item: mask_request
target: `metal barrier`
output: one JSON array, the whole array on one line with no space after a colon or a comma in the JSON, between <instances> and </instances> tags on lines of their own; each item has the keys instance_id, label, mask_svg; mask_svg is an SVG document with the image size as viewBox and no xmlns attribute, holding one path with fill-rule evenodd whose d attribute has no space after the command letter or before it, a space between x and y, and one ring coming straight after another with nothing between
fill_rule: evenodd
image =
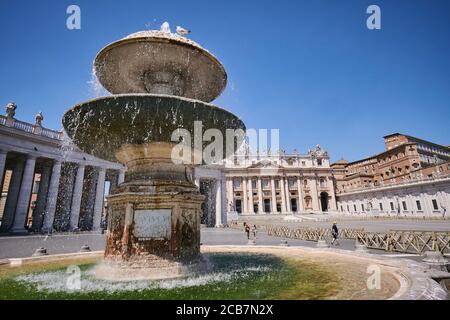
<instances>
[{"instance_id":1,"label":"metal barrier","mask_svg":"<svg viewBox=\"0 0 450 320\"><path fill-rule=\"evenodd\" d=\"M405 253L422 254L426 251L439 251L442 253L450 253L450 232L423 231L411 230L391 230L387 233L383 233L367 232L359 234L357 239L359 243L364 244L367 248L384 250L390 252L398 252Z\"/></svg>"},{"instance_id":2,"label":"metal barrier","mask_svg":"<svg viewBox=\"0 0 450 320\"><path fill-rule=\"evenodd\" d=\"M301 240L312 241L318 241L331 236L331 228L295 228L295 229L283 226L267 226L267 235ZM364 229L356 229L344 228L339 231L339 237L345 239L356 239L359 234L364 233Z\"/></svg>"},{"instance_id":3,"label":"metal barrier","mask_svg":"<svg viewBox=\"0 0 450 320\"><path fill-rule=\"evenodd\" d=\"M257 225L257 229L261 231L262 230L266 232L270 236L310 241L317 241L322 240L326 237L331 236L331 228L307 228L309 227L292 228L285 226L263 225ZM356 229L344 228L339 231L340 238L349 239L357 239L358 234L364 233L364 229ZM243 224L233 223L229 225L229 227L235 229L243 230Z\"/></svg>"},{"instance_id":4,"label":"metal barrier","mask_svg":"<svg viewBox=\"0 0 450 320\"><path fill-rule=\"evenodd\" d=\"M368 248L373 249L384 250L388 252L393 252L417 254L422 254L426 251L439 251L442 253L450 253L450 231L430 231L408 230L391 230L386 233L368 232L363 229L342 228L339 232L339 237L343 239L354 239ZM331 236L331 228L310 228L306 227L292 228L286 226L264 225L257 225L257 229L266 231L267 235L271 236L310 241L318 241ZM228 226L235 229L243 230L243 224L233 223Z\"/></svg>"}]
</instances>

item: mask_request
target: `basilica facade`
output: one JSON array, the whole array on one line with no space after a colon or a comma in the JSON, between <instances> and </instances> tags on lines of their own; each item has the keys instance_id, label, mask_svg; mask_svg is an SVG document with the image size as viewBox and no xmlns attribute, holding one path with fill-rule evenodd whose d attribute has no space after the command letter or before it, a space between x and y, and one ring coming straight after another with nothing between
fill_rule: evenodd
<instances>
[{"instance_id":1,"label":"basilica facade","mask_svg":"<svg viewBox=\"0 0 450 320\"><path fill-rule=\"evenodd\" d=\"M328 153L318 145L314 149L303 155L296 152L289 154L283 151L275 155L258 155L260 154L236 156L232 159L227 161L225 172L227 188L227 201L228 211L244 215L311 213L333 212L337 210L334 189L333 173L330 166Z\"/></svg>"}]
</instances>

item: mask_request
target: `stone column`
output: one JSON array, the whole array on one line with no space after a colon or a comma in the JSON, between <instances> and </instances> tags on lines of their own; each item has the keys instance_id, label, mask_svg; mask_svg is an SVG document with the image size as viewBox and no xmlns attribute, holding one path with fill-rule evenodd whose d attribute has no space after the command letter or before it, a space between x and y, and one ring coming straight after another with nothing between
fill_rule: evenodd
<instances>
[{"instance_id":1,"label":"stone column","mask_svg":"<svg viewBox=\"0 0 450 320\"><path fill-rule=\"evenodd\" d=\"M417 210L416 205L416 204L414 200L412 199L412 195L410 194L409 193L406 197L406 199L408 210L412 216Z\"/></svg>"},{"instance_id":2,"label":"stone column","mask_svg":"<svg viewBox=\"0 0 450 320\"><path fill-rule=\"evenodd\" d=\"M233 184L233 180L229 178L226 182L227 184L227 192L226 196L227 206L227 211L234 211L234 193Z\"/></svg>"},{"instance_id":3,"label":"stone column","mask_svg":"<svg viewBox=\"0 0 450 320\"><path fill-rule=\"evenodd\" d=\"M289 180L288 176L287 178L286 176L285 182L284 189L285 187L286 204L286 210L288 213L292 212L290 198Z\"/></svg>"},{"instance_id":4,"label":"stone column","mask_svg":"<svg viewBox=\"0 0 450 320\"><path fill-rule=\"evenodd\" d=\"M243 205L242 212L243 214L247 213L248 209L248 205L247 190L247 186L246 188L247 182L247 180L244 176L242 179L242 189Z\"/></svg>"},{"instance_id":5,"label":"stone column","mask_svg":"<svg viewBox=\"0 0 450 320\"><path fill-rule=\"evenodd\" d=\"M428 215L433 216L434 214L434 209L432 201L435 197L435 196L426 192L425 193L425 205L428 209Z\"/></svg>"},{"instance_id":6,"label":"stone column","mask_svg":"<svg viewBox=\"0 0 450 320\"><path fill-rule=\"evenodd\" d=\"M93 218L96 193L96 187L97 183L98 173L94 168L89 168L89 170L85 170L85 175L82 199L80 213L80 217L78 226L80 230L92 230ZM117 178L116 176L113 178ZM110 187L113 188L113 186Z\"/></svg>"},{"instance_id":7,"label":"stone column","mask_svg":"<svg viewBox=\"0 0 450 320\"><path fill-rule=\"evenodd\" d=\"M215 186L216 184L215 204L215 228L222 227L222 182L219 178L219 180L216 180Z\"/></svg>"},{"instance_id":8,"label":"stone column","mask_svg":"<svg viewBox=\"0 0 450 320\"><path fill-rule=\"evenodd\" d=\"M272 197L271 196L272 200L270 201L272 204L272 213L277 213L277 194L275 188L275 178L273 177L271 178L270 179L270 189Z\"/></svg>"},{"instance_id":9,"label":"stone column","mask_svg":"<svg viewBox=\"0 0 450 320\"><path fill-rule=\"evenodd\" d=\"M281 200L282 198L281 209L281 213L285 213L287 212L286 205L285 185L285 181L284 177L281 177L280 180Z\"/></svg>"},{"instance_id":10,"label":"stone column","mask_svg":"<svg viewBox=\"0 0 450 320\"><path fill-rule=\"evenodd\" d=\"M125 181L125 170L119 170L118 178L117 183L119 185Z\"/></svg>"},{"instance_id":11,"label":"stone column","mask_svg":"<svg viewBox=\"0 0 450 320\"><path fill-rule=\"evenodd\" d=\"M26 232L25 225L29 210L29 207L35 172L36 156L28 156L26 162L21 185L19 193L15 216L14 221L12 228L12 232Z\"/></svg>"},{"instance_id":12,"label":"stone column","mask_svg":"<svg viewBox=\"0 0 450 320\"><path fill-rule=\"evenodd\" d=\"M61 167L62 163L58 160L55 160L53 165L47 198L47 203L46 203L44 220L42 228L42 231L47 232L52 231L53 227L53 223L55 215L57 198L58 195L59 183L61 172Z\"/></svg>"},{"instance_id":13,"label":"stone column","mask_svg":"<svg viewBox=\"0 0 450 320\"><path fill-rule=\"evenodd\" d=\"M263 197L262 182L261 177L258 177L258 211L260 214L264 213L263 206Z\"/></svg>"},{"instance_id":14,"label":"stone column","mask_svg":"<svg viewBox=\"0 0 450 320\"><path fill-rule=\"evenodd\" d=\"M37 232L41 229L46 206L48 192L50 180L51 168L48 164L44 164L42 168L40 179L39 188L38 192L36 205L33 211L33 215L31 229L32 231Z\"/></svg>"},{"instance_id":15,"label":"stone column","mask_svg":"<svg viewBox=\"0 0 450 320\"><path fill-rule=\"evenodd\" d=\"M25 162L23 158L16 158L15 161L15 165L13 169L12 176L10 182L2 219L2 223L0 228L0 232L7 232L10 228L13 222L16 209L17 201L21 185L22 177L24 169L24 164Z\"/></svg>"},{"instance_id":16,"label":"stone column","mask_svg":"<svg viewBox=\"0 0 450 320\"><path fill-rule=\"evenodd\" d=\"M227 183L225 175L223 175L220 181L221 181L221 196L222 208L222 213L220 222L222 227L228 223L227 218L227 205L228 207L227 200Z\"/></svg>"},{"instance_id":17,"label":"stone column","mask_svg":"<svg viewBox=\"0 0 450 320\"><path fill-rule=\"evenodd\" d=\"M251 177L250 178L247 183L248 183L249 196L248 207L248 212L254 214L254 210L253 205L254 204L253 199L253 181Z\"/></svg>"},{"instance_id":18,"label":"stone column","mask_svg":"<svg viewBox=\"0 0 450 320\"><path fill-rule=\"evenodd\" d=\"M277 213L277 209L276 192L275 181L273 177L271 179L271 195L272 201L271 199L272 204L271 209L272 209L272 213Z\"/></svg>"},{"instance_id":19,"label":"stone column","mask_svg":"<svg viewBox=\"0 0 450 320\"><path fill-rule=\"evenodd\" d=\"M390 204L387 198L385 193L383 191L382 197L383 213L384 214L386 212L390 212Z\"/></svg>"},{"instance_id":20,"label":"stone column","mask_svg":"<svg viewBox=\"0 0 450 320\"><path fill-rule=\"evenodd\" d=\"M81 204L83 187L84 177L85 166L80 164L77 169L74 187L73 192L71 208L69 230L71 231L78 228Z\"/></svg>"},{"instance_id":21,"label":"stone column","mask_svg":"<svg viewBox=\"0 0 450 320\"><path fill-rule=\"evenodd\" d=\"M319 207L319 202L317 185L317 181L316 177L313 177L310 181L311 187L311 191L313 211L319 211L320 205Z\"/></svg>"},{"instance_id":22,"label":"stone column","mask_svg":"<svg viewBox=\"0 0 450 320\"><path fill-rule=\"evenodd\" d=\"M100 230L101 226L101 222L103 209L104 193L104 188L106 171L104 168L100 168L99 173L96 190L96 196L94 209L93 230Z\"/></svg>"},{"instance_id":23,"label":"stone column","mask_svg":"<svg viewBox=\"0 0 450 320\"><path fill-rule=\"evenodd\" d=\"M0 197L1 199L1 195L3 186L4 179L3 181L5 170L6 161L7 155L7 151L1 150L0 151Z\"/></svg>"},{"instance_id":24,"label":"stone column","mask_svg":"<svg viewBox=\"0 0 450 320\"><path fill-rule=\"evenodd\" d=\"M304 198L302 189L301 180L302 180L300 176L298 176L297 179L298 197L298 206L297 204L298 209L298 213L305 211L303 202L303 198Z\"/></svg>"},{"instance_id":25,"label":"stone column","mask_svg":"<svg viewBox=\"0 0 450 320\"><path fill-rule=\"evenodd\" d=\"M450 192L446 191L443 191L443 196L446 200L446 210L445 214L447 218L448 217L450 216Z\"/></svg>"},{"instance_id":26,"label":"stone column","mask_svg":"<svg viewBox=\"0 0 450 320\"><path fill-rule=\"evenodd\" d=\"M334 182L332 178L333 177L328 177L329 192L329 196L331 197L329 206L331 211L337 211L337 206L335 194Z\"/></svg>"}]
</instances>

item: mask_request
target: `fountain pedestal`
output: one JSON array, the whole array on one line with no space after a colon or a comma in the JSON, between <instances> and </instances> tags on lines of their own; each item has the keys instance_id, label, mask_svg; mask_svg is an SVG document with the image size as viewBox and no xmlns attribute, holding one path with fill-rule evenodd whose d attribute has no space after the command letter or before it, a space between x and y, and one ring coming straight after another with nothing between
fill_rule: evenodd
<instances>
[{"instance_id":1,"label":"fountain pedestal","mask_svg":"<svg viewBox=\"0 0 450 320\"><path fill-rule=\"evenodd\" d=\"M114 193L108 197L108 228L105 255L106 263L97 269L97 275L101 278L108 278L114 273L113 279L159 278L184 276L194 268L198 270L200 264L204 264L200 256L200 231L201 205L204 198L192 181L192 166L175 163L171 153L173 143L156 143L137 145L128 144L121 147L115 156L118 160L127 165L128 169L125 181L115 189Z\"/></svg>"},{"instance_id":2,"label":"fountain pedestal","mask_svg":"<svg viewBox=\"0 0 450 320\"><path fill-rule=\"evenodd\" d=\"M158 183L154 186L140 186L147 190L115 194L109 197L108 228L105 258L120 256L124 261L135 255L155 254L170 259L180 259L196 257L199 253L200 241L200 222L201 207L204 197L199 192L188 187L177 186L175 190L166 184Z\"/></svg>"}]
</instances>

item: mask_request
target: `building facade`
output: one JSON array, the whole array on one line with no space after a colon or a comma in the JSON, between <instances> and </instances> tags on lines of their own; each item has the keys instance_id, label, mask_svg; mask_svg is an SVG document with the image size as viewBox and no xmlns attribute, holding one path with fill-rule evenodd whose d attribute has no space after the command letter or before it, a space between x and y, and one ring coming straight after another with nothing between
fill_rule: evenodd
<instances>
[{"instance_id":1,"label":"building facade","mask_svg":"<svg viewBox=\"0 0 450 320\"><path fill-rule=\"evenodd\" d=\"M300 155L297 151L292 154L280 153L276 155L249 155L237 156L226 162L225 173L226 178L227 210L243 215L270 214L317 213L337 210L334 189L333 173L329 163L329 155L319 145L314 150L310 150L306 155Z\"/></svg>"},{"instance_id":2,"label":"building facade","mask_svg":"<svg viewBox=\"0 0 450 320\"><path fill-rule=\"evenodd\" d=\"M0 165L2 193L0 199L0 232L50 231L93 230L99 229L105 214L105 187L107 183L112 188L124 180L126 169L121 164L105 161L81 152L65 138L62 132L47 129L42 126L43 114L37 114L35 125L15 119L16 105L8 104L6 116L0 116ZM305 155L280 153L275 156L267 155L243 155L216 165L200 166L195 168L193 178L201 193L205 195L203 210L202 223L211 227L218 227L227 224L227 213L236 212L243 215L254 214L282 214L331 212L337 210L334 188L334 182L327 152L318 146Z\"/></svg>"},{"instance_id":3,"label":"building facade","mask_svg":"<svg viewBox=\"0 0 450 320\"><path fill-rule=\"evenodd\" d=\"M0 181L1 185L0 212L1 223L0 228L0 233L20 233L30 231L40 232L49 231L96 230L100 229L104 213L105 186L107 181L110 188L123 181L125 169L121 164L105 161L81 152L66 139L62 132L47 129L42 126L43 117L41 113L36 115L36 122L32 124L17 120L15 116L17 106L13 103L9 103L6 109L6 116L0 116Z\"/></svg>"},{"instance_id":4,"label":"building facade","mask_svg":"<svg viewBox=\"0 0 450 320\"><path fill-rule=\"evenodd\" d=\"M332 165L334 172L338 208L340 212L353 214L370 213L405 215L445 215L450 209L450 148L417 138L399 133L395 133L384 137L385 151L371 157L350 163L344 160L340 160Z\"/></svg>"},{"instance_id":5,"label":"building facade","mask_svg":"<svg viewBox=\"0 0 450 320\"><path fill-rule=\"evenodd\" d=\"M220 164L195 167L192 179L204 196L202 224L211 227L219 227L227 224L228 215L266 215L323 213L405 215L422 215L441 216L450 211L450 148L406 135L397 133L384 137L386 150L372 157L352 162L340 160L330 166L329 154L319 146L302 155L295 151L291 155L281 151L275 155L243 153L227 160ZM7 106L6 115L0 118L0 233L8 233L86 230L98 230L106 217L107 193L125 179L126 168L121 164L102 160L81 152L61 132L42 127L43 115L38 113L34 125L15 119L16 105L12 103Z\"/></svg>"}]
</instances>

